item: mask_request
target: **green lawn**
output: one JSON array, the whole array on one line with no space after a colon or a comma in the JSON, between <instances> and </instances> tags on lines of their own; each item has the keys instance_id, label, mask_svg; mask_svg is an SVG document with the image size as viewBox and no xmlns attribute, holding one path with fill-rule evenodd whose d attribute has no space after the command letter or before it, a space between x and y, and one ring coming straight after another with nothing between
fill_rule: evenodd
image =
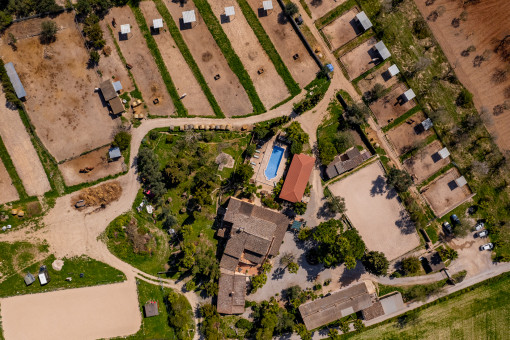
<instances>
[{"instance_id":1,"label":"green lawn","mask_svg":"<svg viewBox=\"0 0 510 340\"><path fill-rule=\"evenodd\" d=\"M142 321L141 329L134 335L127 337L127 339L164 339L171 340L178 339L175 329L168 324L169 315L166 304L165 306L166 297L170 294L175 294L172 289L150 284L139 279L137 282L138 296L140 307L140 311L143 317L143 305L149 301L157 301L158 305L159 315L148 318L143 318ZM187 310L190 314L192 310L191 306L188 302L187 306Z\"/></svg>"},{"instance_id":2,"label":"green lawn","mask_svg":"<svg viewBox=\"0 0 510 340\"><path fill-rule=\"evenodd\" d=\"M416 322L401 328L397 320L368 329L362 333L345 336L346 338L363 339L496 339L508 339L510 324L510 275L506 273L497 278L485 282L470 291L460 294L456 294L442 298L438 303L429 306L419 311Z\"/></svg>"},{"instance_id":3,"label":"green lawn","mask_svg":"<svg viewBox=\"0 0 510 340\"><path fill-rule=\"evenodd\" d=\"M10 247L10 251L22 251L21 255L11 258L16 265L17 270L0 283L0 297L46 292L62 289L76 288L90 286L120 282L126 279L125 275L120 271L106 264L85 256L69 258L63 258L64 265L61 271L55 271L52 267L52 262L56 259L53 254L38 262L33 263L34 257L33 251L36 249L29 247L24 243ZM38 273L39 267L44 264L47 267L50 278L50 282L45 286L41 286L36 278L36 282L29 286L26 286L23 279L26 273L30 272L36 277ZM0 243L2 254L4 249L9 248L4 243ZM79 274L84 272L84 277L80 279ZM65 280L69 277L73 278L71 282ZM37 250L45 250L39 246ZM16 269L11 267L12 270Z\"/></svg>"}]
</instances>

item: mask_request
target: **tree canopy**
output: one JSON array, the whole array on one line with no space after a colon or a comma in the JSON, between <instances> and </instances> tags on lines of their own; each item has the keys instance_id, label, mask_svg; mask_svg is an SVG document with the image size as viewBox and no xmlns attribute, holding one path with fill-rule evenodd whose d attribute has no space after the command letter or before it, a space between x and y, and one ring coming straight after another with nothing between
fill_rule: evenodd
<instances>
[{"instance_id":1,"label":"tree canopy","mask_svg":"<svg viewBox=\"0 0 510 340\"><path fill-rule=\"evenodd\" d=\"M386 181L387 185L393 188L399 192L403 192L407 191L409 187L413 184L413 180L410 174L403 170L398 169L394 167L391 167L386 175Z\"/></svg>"},{"instance_id":2,"label":"tree canopy","mask_svg":"<svg viewBox=\"0 0 510 340\"><path fill-rule=\"evenodd\" d=\"M363 255L362 262L366 270L370 273L379 276L383 276L387 275L388 268L389 266L389 262L383 253L378 251L371 251Z\"/></svg>"}]
</instances>

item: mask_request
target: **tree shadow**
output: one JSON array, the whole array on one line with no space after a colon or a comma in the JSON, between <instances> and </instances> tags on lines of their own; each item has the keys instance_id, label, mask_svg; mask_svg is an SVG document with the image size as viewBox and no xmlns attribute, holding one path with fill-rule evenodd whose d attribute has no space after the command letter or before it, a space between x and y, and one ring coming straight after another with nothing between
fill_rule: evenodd
<instances>
[{"instance_id":1,"label":"tree shadow","mask_svg":"<svg viewBox=\"0 0 510 340\"><path fill-rule=\"evenodd\" d=\"M395 223L395 224L400 230L402 234L406 235L411 234L415 232L415 226L409 215L405 210L401 210L399 216L400 214L399 218Z\"/></svg>"},{"instance_id":2,"label":"tree shadow","mask_svg":"<svg viewBox=\"0 0 510 340\"><path fill-rule=\"evenodd\" d=\"M328 202L326 202L318 209L316 217L320 219L320 218L325 219L330 219L334 218L337 214L329 209Z\"/></svg>"},{"instance_id":3,"label":"tree shadow","mask_svg":"<svg viewBox=\"0 0 510 340\"><path fill-rule=\"evenodd\" d=\"M272 280L279 280L283 278L285 272L285 268L280 267L276 269L275 269L272 275Z\"/></svg>"},{"instance_id":4,"label":"tree shadow","mask_svg":"<svg viewBox=\"0 0 510 340\"><path fill-rule=\"evenodd\" d=\"M386 181L383 176L379 175L373 182L372 180L372 187L370 191L371 196L373 197L377 195L383 195L386 191L387 190Z\"/></svg>"},{"instance_id":5,"label":"tree shadow","mask_svg":"<svg viewBox=\"0 0 510 340\"><path fill-rule=\"evenodd\" d=\"M290 22L289 21L288 17L283 11L278 14L278 23L281 25L285 25Z\"/></svg>"},{"instance_id":6,"label":"tree shadow","mask_svg":"<svg viewBox=\"0 0 510 340\"><path fill-rule=\"evenodd\" d=\"M360 279L362 275L366 273L366 271L364 267L361 262L362 261L356 261L356 267L353 269L344 269L341 276L340 275L339 282L340 282L342 286L347 286Z\"/></svg>"}]
</instances>

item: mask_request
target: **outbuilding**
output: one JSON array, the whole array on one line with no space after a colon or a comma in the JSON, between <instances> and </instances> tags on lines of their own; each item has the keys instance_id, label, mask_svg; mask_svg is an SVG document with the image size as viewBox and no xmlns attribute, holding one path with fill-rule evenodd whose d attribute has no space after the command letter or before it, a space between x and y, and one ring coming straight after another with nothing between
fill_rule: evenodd
<instances>
[{"instance_id":1,"label":"outbuilding","mask_svg":"<svg viewBox=\"0 0 510 340\"><path fill-rule=\"evenodd\" d=\"M29 271L24 278L24 279L26 286L30 286L34 281L35 283L35 278Z\"/></svg>"},{"instance_id":2,"label":"outbuilding","mask_svg":"<svg viewBox=\"0 0 510 340\"><path fill-rule=\"evenodd\" d=\"M273 4L271 0L265 0L267 1L263 1L263 9L266 13L266 15L270 13L273 9Z\"/></svg>"},{"instance_id":3,"label":"outbuilding","mask_svg":"<svg viewBox=\"0 0 510 340\"><path fill-rule=\"evenodd\" d=\"M398 74L399 73L400 73L399 69L398 69L397 65L394 64L392 65L388 68L388 72L391 77L392 77Z\"/></svg>"},{"instance_id":4,"label":"outbuilding","mask_svg":"<svg viewBox=\"0 0 510 340\"><path fill-rule=\"evenodd\" d=\"M358 21L365 31L369 29L373 26L371 22L364 11L362 11L356 15L356 20Z\"/></svg>"},{"instance_id":5,"label":"outbuilding","mask_svg":"<svg viewBox=\"0 0 510 340\"><path fill-rule=\"evenodd\" d=\"M108 101L108 103L112 111L113 116L114 115L117 115L122 113L125 112L125 108L121 98L117 96L112 99Z\"/></svg>"},{"instance_id":6,"label":"outbuilding","mask_svg":"<svg viewBox=\"0 0 510 340\"><path fill-rule=\"evenodd\" d=\"M300 202L302 198L309 180L312 171L315 164L315 158L304 154L298 154L293 156L291 164L279 196L282 199L293 203Z\"/></svg>"},{"instance_id":7,"label":"outbuilding","mask_svg":"<svg viewBox=\"0 0 510 340\"><path fill-rule=\"evenodd\" d=\"M119 147L111 147L109 151L109 158L113 160L118 160L121 156L121 152Z\"/></svg>"},{"instance_id":8,"label":"outbuilding","mask_svg":"<svg viewBox=\"0 0 510 340\"><path fill-rule=\"evenodd\" d=\"M131 28L130 24L123 24L125 25L121 25L121 34L125 35L127 36L130 32L130 28Z\"/></svg>"},{"instance_id":9,"label":"outbuilding","mask_svg":"<svg viewBox=\"0 0 510 340\"><path fill-rule=\"evenodd\" d=\"M190 11L186 11L182 12L183 18L183 23L186 24L194 24L192 23L196 22L196 18L195 11L193 10L188 10Z\"/></svg>"},{"instance_id":10,"label":"outbuilding","mask_svg":"<svg viewBox=\"0 0 510 340\"><path fill-rule=\"evenodd\" d=\"M18 98L19 99L26 97L26 92L16 71L12 62L8 63L4 65L7 74Z\"/></svg>"},{"instance_id":11,"label":"outbuilding","mask_svg":"<svg viewBox=\"0 0 510 340\"><path fill-rule=\"evenodd\" d=\"M455 180L455 184L456 183L458 187L462 187L466 185L467 183L467 181L464 176L462 176L458 178Z\"/></svg>"},{"instance_id":12,"label":"outbuilding","mask_svg":"<svg viewBox=\"0 0 510 340\"><path fill-rule=\"evenodd\" d=\"M403 98L406 102L411 100L416 97L416 96L413 90L412 89L408 89L408 90L404 92L402 96Z\"/></svg>"},{"instance_id":13,"label":"outbuilding","mask_svg":"<svg viewBox=\"0 0 510 340\"><path fill-rule=\"evenodd\" d=\"M428 118L422 122L421 125L424 131L426 131L430 129L431 127L432 129L433 124L432 120L429 118Z\"/></svg>"},{"instance_id":14,"label":"outbuilding","mask_svg":"<svg viewBox=\"0 0 510 340\"><path fill-rule=\"evenodd\" d=\"M443 159L447 158L450 154L450 153L446 147L444 147L444 148L438 151L438 155Z\"/></svg>"},{"instance_id":15,"label":"outbuilding","mask_svg":"<svg viewBox=\"0 0 510 340\"><path fill-rule=\"evenodd\" d=\"M156 301L148 301L144 306L144 315L146 318L155 316L159 315L158 302Z\"/></svg>"},{"instance_id":16,"label":"outbuilding","mask_svg":"<svg viewBox=\"0 0 510 340\"><path fill-rule=\"evenodd\" d=\"M163 19L161 18L157 18L159 19L154 19L153 22L153 28L154 30L159 31L160 28L163 28Z\"/></svg>"},{"instance_id":17,"label":"outbuilding","mask_svg":"<svg viewBox=\"0 0 510 340\"><path fill-rule=\"evenodd\" d=\"M384 61L385 60L387 59L392 55L386 47L383 41L378 41L380 42L376 43L374 47L378 52Z\"/></svg>"},{"instance_id":18,"label":"outbuilding","mask_svg":"<svg viewBox=\"0 0 510 340\"><path fill-rule=\"evenodd\" d=\"M229 17L231 20L235 15L235 10L234 6L227 6L229 7L225 7L225 16Z\"/></svg>"},{"instance_id":19,"label":"outbuilding","mask_svg":"<svg viewBox=\"0 0 510 340\"><path fill-rule=\"evenodd\" d=\"M47 269L45 265L44 265L40 267L38 276L41 287L42 286L47 285L45 284L49 283L50 279Z\"/></svg>"},{"instance_id":20,"label":"outbuilding","mask_svg":"<svg viewBox=\"0 0 510 340\"><path fill-rule=\"evenodd\" d=\"M107 102L116 97L117 97L117 93L115 89L114 85L110 80L106 80L100 84L100 89L104 99Z\"/></svg>"}]
</instances>

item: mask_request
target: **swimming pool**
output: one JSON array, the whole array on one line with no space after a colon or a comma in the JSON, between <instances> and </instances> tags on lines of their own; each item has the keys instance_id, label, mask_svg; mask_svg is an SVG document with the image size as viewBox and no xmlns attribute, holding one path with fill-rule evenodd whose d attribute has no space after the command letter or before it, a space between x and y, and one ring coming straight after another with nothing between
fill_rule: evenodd
<instances>
[{"instance_id":1,"label":"swimming pool","mask_svg":"<svg viewBox=\"0 0 510 340\"><path fill-rule=\"evenodd\" d=\"M273 146L273 149L268 163L264 173L267 180L270 180L276 177L279 166L283 155L285 150L282 148L277 146Z\"/></svg>"}]
</instances>

